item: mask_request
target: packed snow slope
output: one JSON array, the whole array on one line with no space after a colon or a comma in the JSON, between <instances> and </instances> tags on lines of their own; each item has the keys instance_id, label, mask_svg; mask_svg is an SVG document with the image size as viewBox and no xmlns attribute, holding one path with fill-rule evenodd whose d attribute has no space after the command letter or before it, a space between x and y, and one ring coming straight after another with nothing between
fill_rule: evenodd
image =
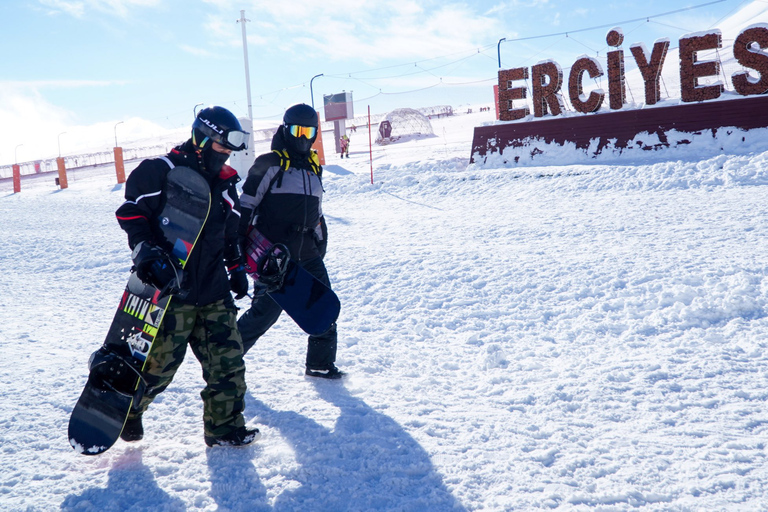
<instances>
[{"instance_id":1,"label":"packed snow slope","mask_svg":"<svg viewBox=\"0 0 768 512\"><path fill-rule=\"evenodd\" d=\"M768 134L721 152L721 140L694 151L627 155L611 163L570 164L508 168L468 165L473 126L490 120L491 112L433 120L435 137L404 140L374 149L372 185L365 130L352 133L351 159L337 159L328 145L324 209L331 233L327 266L342 303L338 363L350 376L341 382L313 381L302 376L306 338L286 316L246 356L248 387L246 417L263 431L262 440L249 448L206 448L202 434L201 369L190 354L172 384L145 414L145 440L130 445L121 441L100 457L79 456L67 443L67 419L86 379L88 357L102 342L131 268L129 249L112 213L124 199L110 167L71 180L69 190L55 190L52 179L24 182L21 194L12 194L8 183L0 192L0 509L12 511L294 511L721 510L768 510L767 310Z\"/></svg>"}]
</instances>

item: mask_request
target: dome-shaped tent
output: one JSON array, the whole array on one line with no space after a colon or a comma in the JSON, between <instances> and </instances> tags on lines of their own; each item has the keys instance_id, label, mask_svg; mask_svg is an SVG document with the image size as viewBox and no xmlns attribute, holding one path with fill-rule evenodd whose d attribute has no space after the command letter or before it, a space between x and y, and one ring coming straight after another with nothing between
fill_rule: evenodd
<instances>
[{"instance_id":1,"label":"dome-shaped tent","mask_svg":"<svg viewBox=\"0 0 768 512\"><path fill-rule=\"evenodd\" d=\"M389 112L379 124L378 132L376 140L376 144L385 144L406 136L418 135L419 136L430 136L434 134L431 123L427 117L418 111L410 108L400 108Z\"/></svg>"}]
</instances>

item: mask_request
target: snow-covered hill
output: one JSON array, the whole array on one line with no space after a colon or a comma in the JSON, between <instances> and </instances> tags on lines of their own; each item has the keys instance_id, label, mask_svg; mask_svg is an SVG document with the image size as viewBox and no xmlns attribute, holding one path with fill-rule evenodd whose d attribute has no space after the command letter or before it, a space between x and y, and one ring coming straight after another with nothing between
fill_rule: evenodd
<instances>
[{"instance_id":1,"label":"snow-covered hill","mask_svg":"<svg viewBox=\"0 0 768 512\"><path fill-rule=\"evenodd\" d=\"M353 133L351 159L339 160L330 153L325 180L330 246L327 264L342 304L338 365L350 374L343 382L312 382L302 375L306 337L285 317L247 355L247 418L260 426L264 436L254 447L207 449L203 441L200 367L190 354L173 383L146 413L144 441L130 445L121 441L103 455L91 458L76 454L66 439L67 419L85 381L88 356L102 342L131 266L127 244L112 215L123 195L110 170L71 180L69 189L57 192L51 180L26 183L21 194L0 193L0 508L11 511L276 510L422 511L469 510L768 510L767 314L768 154L756 145L702 157L675 154L611 166L592 164L511 169L468 166L473 126L490 120L491 112L432 120L436 136L375 148L372 185L366 132Z\"/></svg>"}]
</instances>

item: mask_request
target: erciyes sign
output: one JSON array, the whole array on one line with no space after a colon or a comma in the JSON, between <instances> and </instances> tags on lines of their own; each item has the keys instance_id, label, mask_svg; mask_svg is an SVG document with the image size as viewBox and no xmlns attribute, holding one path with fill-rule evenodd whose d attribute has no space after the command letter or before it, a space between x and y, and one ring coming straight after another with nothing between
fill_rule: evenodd
<instances>
[{"instance_id":1,"label":"erciyes sign","mask_svg":"<svg viewBox=\"0 0 768 512\"><path fill-rule=\"evenodd\" d=\"M502 70L498 72L500 120L518 120L531 114L528 106L515 108L513 101L527 98L527 87L513 85L530 77L534 116L559 115L564 111L560 94L563 84L563 69L554 61L541 61L530 68L524 67ZM698 102L717 99L725 89L722 81L709 85L698 85L701 78L720 75L720 63L715 60L700 61L698 53L723 47L721 30L714 30L686 35L679 40L680 99L684 102ZM756 24L748 27L739 34L733 45L733 56L746 70L731 75L734 91L745 96L768 93L768 55L761 50L768 47L768 24ZM581 113L591 113L601 108L606 96L602 89L593 90L587 97L583 92L584 74L593 79L604 75L600 62L596 58L583 56L572 65L568 79L568 94L574 109ZM660 99L660 77L670 43L669 39L658 39L650 52L641 42L631 45L630 50L641 73L644 83L646 105L656 104ZM625 104L624 50L618 49L607 52L608 104L611 110L622 109ZM617 28L608 32L606 40L609 46L617 48L623 43L623 33Z\"/></svg>"}]
</instances>

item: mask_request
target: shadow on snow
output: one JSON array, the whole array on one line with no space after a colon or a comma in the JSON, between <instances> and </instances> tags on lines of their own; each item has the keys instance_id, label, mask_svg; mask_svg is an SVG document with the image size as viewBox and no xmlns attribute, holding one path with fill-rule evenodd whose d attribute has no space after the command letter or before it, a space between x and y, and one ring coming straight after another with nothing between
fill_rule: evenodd
<instances>
[{"instance_id":1,"label":"shadow on snow","mask_svg":"<svg viewBox=\"0 0 768 512\"><path fill-rule=\"evenodd\" d=\"M235 512L318 510L351 511L382 511L421 512L427 510L466 511L445 486L442 476L436 471L427 452L394 420L374 410L362 400L351 395L341 382L312 382L320 398L341 410L332 429L295 412L275 410L248 394L246 411L256 417L258 422L275 430L293 449L296 466L283 471L278 477L294 482L269 504L267 490L252 461L264 455L262 441L246 449L206 449L212 496L220 510ZM141 448L130 448L113 463L107 488L95 488L65 498L60 510L95 510L99 512L141 510L181 511L187 509L181 499L169 495L158 486L152 471L143 463ZM274 467L270 472L281 471Z\"/></svg>"},{"instance_id":2,"label":"shadow on snow","mask_svg":"<svg viewBox=\"0 0 768 512\"><path fill-rule=\"evenodd\" d=\"M181 499L170 496L157 485L154 474L142 461L142 450L138 448L129 448L116 460L108 474L108 484L106 488L95 488L89 489L79 495L68 495L60 506L62 511L73 511L92 510L100 512L118 512L131 511L160 510L170 512L185 511L186 507Z\"/></svg>"},{"instance_id":3,"label":"shadow on snow","mask_svg":"<svg viewBox=\"0 0 768 512\"><path fill-rule=\"evenodd\" d=\"M247 411L255 415L259 423L275 429L292 448L298 467L280 476L297 484L276 497L272 508L266 504L266 492L247 456L237 463L226 457L216 461L209 455L209 468L215 489L217 480L234 488L227 492L217 492L214 496L220 508L235 511L258 510L292 511L301 510L366 511L465 511L464 507L453 497L432 464L427 452L391 418L374 410L363 401L351 395L342 383L321 381L313 383L320 398L341 409L334 428L330 429L294 411L277 411L248 395ZM243 489L250 489L251 499L244 499Z\"/></svg>"}]
</instances>

